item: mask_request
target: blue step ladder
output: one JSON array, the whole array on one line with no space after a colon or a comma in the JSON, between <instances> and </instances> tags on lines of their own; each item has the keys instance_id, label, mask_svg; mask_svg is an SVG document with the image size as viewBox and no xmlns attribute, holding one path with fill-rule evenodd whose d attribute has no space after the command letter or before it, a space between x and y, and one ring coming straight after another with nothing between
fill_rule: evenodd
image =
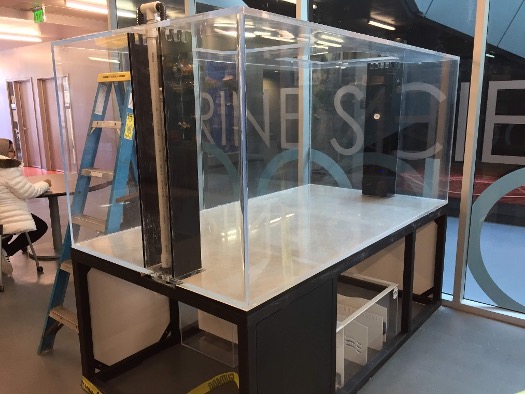
<instances>
[{"instance_id":1,"label":"blue step ladder","mask_svg":"<svg viewBox=\"0 0 525 394\"><path fill-rule=\"evenodd\" d=\"M40 343L38 350L39 354L50 351L53 347L57 332L64 326L78 332L78 322L76 313L63 306L69 281L69 277L73 274L73 267L71 261L71 231L78 233L80 226L88 227L100 233L107 234L119 231L122 222L124 203L127 199L130 171L136 184L138 177L134 141L134 117L131 92L131 78L129 72L99 73L98 80L98 86L93 106L89 128L78 173L78 177L71 205L71 226L67 227L59 260L59 266L57 270ZM90 188L91 180L96 177L101 179L111 185L109 208L105 219L95 218L84 214L88 192ZM94 166L102 131L108 128L114 128L119 130L118 146L114 168L110 170L99 169ZM110 121L104 120L113 87L114 88L121 121Z\"/></svg>"}]
</instances>

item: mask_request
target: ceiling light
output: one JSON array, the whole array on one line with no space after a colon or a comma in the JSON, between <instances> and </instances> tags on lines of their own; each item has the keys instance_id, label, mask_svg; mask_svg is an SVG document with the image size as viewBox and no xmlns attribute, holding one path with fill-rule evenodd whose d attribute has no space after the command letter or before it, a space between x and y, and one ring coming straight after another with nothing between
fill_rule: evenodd
<instances>
[{"instance_id":1,"label":"ceiling light","mask_svg":"<svg viewBox=\"0 0 525 394\"><path fill-rule=\"evenodd\" d=\"M97 57L89 57L87 58L94 61L98 61L112 63L120 63L120 61L114 59L110 59Z\"/></svg>"},{"instance_id":2,"label":"ceiling light","mask_svg":"<svg viewBox=\"0 0 525 394\"><path fill-rule=\"evenodd\" d=\"M281 37L287 39L292 39L296 37L291 33L285 30L277 30L277 31Z\"/></svg>"},{"instance_id":3,"label":"ceiling light","mask_svg":"<svg viewBox=\"0 0 525 394\"><path fill-rule=\"evenodd\" d=\"M341 47L341 45L339 44L334 43L326 41L318 40L317 39L316 43L321 45L335 47Z\"/></svg>"},{"instance_id":4,"label":"ceiling light","mask_svg":"<svg viewBox=\"0 0 525 394\"><path fill-rule=\"evenodd\" d=\"M265 39L270 39L279 41L288 42L296 42L296 40L292 39L285 38L281 37L269 36L264 36Z\"/></svg>"},{"instance_id":5,"label":"ceiling light","mask_svg":"<svg viewBox=\"0 0 525 394\"><path fill-rule=\"evenodd\" d=\"M296 0L282 0L285 2L291 3L292 4L296 4Z\"/></svg>"},{"instance_id":6,"label":"ceiling light","mask_svg":"<svg viewBox=\"0 0 525 394\"><path fill-rule=\"evenodd\" d=\"M0 40L11 40L15 41L34 42L42 42L42 41L41 37L37 36L22 35L10 34L4 34L0 33Z\"/></svg>"},{"instance_id":7,"label":"ceiling light","mask_svg":"<svg viewBox=\"0 0 525 394\"><path fill-rule=\"evenodd\" d=\"M236 30L230 31L232 30L228 31L224 30L215 28L214 30L219 33L222 34L234 37L236 37L238 33L237 32ZM250 38L255 37L255 34L250 32L245 32L245 37L249 37Z\"/></svg>"},{"instance_id":8,"label":"ceiling light","mask_svg":"<svg viewBox=\"0 0 525 394\"><path fill-rule=\"evenodd\" d=\"M371 19L368 23L371 25L385 29L393 31L397 29L393 26L379 22L372 20Z\"/></svg>"},{"instance_id":9,"label":"ceiling light","mask_svg":"<svg viewBox=\"0 0 525 394\"><path fill-rule=\"evenodd\" d=\"M337 42L342 43L344 42L344 40L338 37L331 36L329 35L324 34L320 35L320 38L324 38L323 39Z\"/></svg>"},{"instance_id":10,"label":"ceiling light","mask_svg":"<svg viewBox=\"0 0 525 394\"><path fill-rule=\"evenodd\" d=\"M24 20L12 18L0 17L0 34L9 35L14 35L40 37L41 33L40 30L40 26L32 20Z\"/></svg>"},{"instance_id":11,"label":"ceiling light","mask_svg":"<svg viewBox=\"0 0 525 394\"><path fill-rule=\"evenodd\" d=\"M491 58L495 58L495 55L488 53L487 52L485 56Z\"/></svg>"},{"instance_id":12,"label":"ceiling light","mask_svg":"<svg viewBox=\"0 0 525 394\"><path fill-rule=\"evenodd\" d=\"M108 12L107 7L103 3L94 1L90 2L84 2L65 0L65 3L67 7L85 11L103 14L107 14Z\"/></svg>"}]
</instances>

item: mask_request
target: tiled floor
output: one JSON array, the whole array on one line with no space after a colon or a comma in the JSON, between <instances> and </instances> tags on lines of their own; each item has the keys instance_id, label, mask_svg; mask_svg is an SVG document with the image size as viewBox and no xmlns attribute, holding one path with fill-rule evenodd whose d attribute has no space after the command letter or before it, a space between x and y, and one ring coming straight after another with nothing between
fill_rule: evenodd
<instances>
[{"instance_id":1,"label":"tiled floor","mask_svg":"<svg viewBox=\"0 0 525 394\"><path fill-rule=\"evenodd\" d=\"M362 393L444 394L455 393L516 393L525 389L525 330L520 328L462 313L442 307L393 357L362 389ZM73 332L64 328L58 333L53 352L40 356L36 353L39 342L56 269L56 262L43 262L44 275L37 276L34 264L26 255L18 254L12 257L14 272L13 277L4 277L6 292L0 295L0 394L59 393L82 393L80 386L81 373L78 336ZM124 393L176 393L175 387L164 387L160 380L142 382L147 388L127 389ZM32 211L49 223L49 211L46 199L34 199L29 202ZM52 247L50 230L35 246L38 252L48 254ZM69 307L74 307L73 286L71 282L65 304ZM65 198L61 197L62 227L66 224ZM140 370L131 374L136 377Z\"/></svg>"}]
</instances>

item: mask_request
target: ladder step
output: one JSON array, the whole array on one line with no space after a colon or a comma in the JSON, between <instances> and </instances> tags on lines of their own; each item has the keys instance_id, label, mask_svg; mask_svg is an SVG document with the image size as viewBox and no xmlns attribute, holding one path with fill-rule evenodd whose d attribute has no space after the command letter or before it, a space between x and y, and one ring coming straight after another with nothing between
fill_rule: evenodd
<instances>
[{"instance_id":1,"label":"ladder step","mask_svg":"<svg viewBox=\"0 0 525 394\"><path fill-rule=\"evenodd\" d=\"M71 219L72 223L90 228L96 231L101 233L105 231L105 220L86 215L72 215Z\"/></svg>"},{"instance_id":2,"label":"ladder step","mask_svg":"<svg viewBox=\"0 0 525 394\"><path fill-rule=\"evenodd\" d=\"M92 124L92 129L97 128L111 128L120 129L122 124L121 121L92 121L91 126Z\"/></svg>"},{"instance_id":3,"label":"ladder step","mask_svg":"<svg viewBox=\"0 0 525 394\"><path fill-rule=\"evenodd\" d=\"M139 197L139 193L137 192L138 193L133 193L120 197L115 200L116 203L121 203L133 200L134 199Z\"/></svg>"},{"instance_id":4,"label":"ladder step","mask_svg":"<svg viewBox=\"0 0 525 394\"><path fill-rule=\"evenodd\" d=\"M68 309L63 306L58 306L50 310L49 316L58 322L71 329L78 333L78 322L77 318L76 313Z\"/></svg>"},{"instance_id":5,"label":"ladder step","mask_svg":"<svg viewBox=\"0 0 525 394\"><path fill-rule=\"evenodd\" d=\"M114 171L94 168L85 168L81 171L81 175L100 178L105 179L110 181L112 180L114 175Z\"/></svg>"},{"instance_id":6,"label":"ladder step","mask_svg":"<svg viewBox=\"0 0 525 394\"><path fill-rule=\"evenodd\" d=\"M66 272L67 272L71 275L73 275L73 270L72 261L70 260L64 260L60 265L60 269Z\"/></svg>"}]
</instances>

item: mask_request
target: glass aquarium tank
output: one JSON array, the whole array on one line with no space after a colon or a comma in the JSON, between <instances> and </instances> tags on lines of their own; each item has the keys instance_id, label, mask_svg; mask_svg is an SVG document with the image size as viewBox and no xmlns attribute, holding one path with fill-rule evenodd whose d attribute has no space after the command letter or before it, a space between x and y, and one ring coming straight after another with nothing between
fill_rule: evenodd
<instances>
[{"instance_id":1,"label":"glass aquarium tank","mask_svg":"<svg viewBox=\"0 0 525 394\"><path fill-rule=\"evenodd\" d=\"M189 290L247 311L446 204L459 61L457 57L247 8L232 8L56 42L52 45L57 80L68 75L68 85L59 89L64 156L77 188L69 197L73 247Z\"/></svg>"}]
</instances>

